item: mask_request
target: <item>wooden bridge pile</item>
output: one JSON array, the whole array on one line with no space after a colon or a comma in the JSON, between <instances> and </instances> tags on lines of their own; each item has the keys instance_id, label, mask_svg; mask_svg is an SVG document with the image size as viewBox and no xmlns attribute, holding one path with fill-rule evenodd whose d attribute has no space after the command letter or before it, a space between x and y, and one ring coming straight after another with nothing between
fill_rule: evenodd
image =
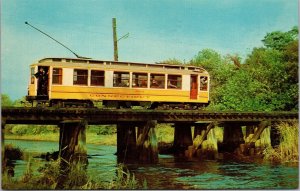
<instances>
[{"instance_id":1,"label":"wooden bridge pile","mask_svg":"<svg viewBox=\"0 0 300 191\"><path fill-rule=\"evenodd\" d=\"M118 110L114 109L108 109L64 108L60 109L50 108L2 108L2 131L6 124L56 124L60 129L59 146L60 156L69 162L74 160L78 161L86 160L86 148L85 144L86 140L85 131L87 125L104 124L117 124L117 155L120 162L132 161L132 159L141 162L149 162L154 163L158 161L158 143L155 132L155 126L159 123L174 123L174 141L172 149L175 154L190 157L199 157L207 155L215 158L219 152L235 152L239 154L252 155L260 152L259 149L255 149L255 144L265 129L270 126L271 142L272 147L278 145L278 133L274 127L275 123L281 121L291 122L298 121L298 112L274 112L270 113L262 112L216 112L193 110L158 110L122 109ZM220 144L207 145L207 138L212 132L216 125L224 128L223 142ZM242 126L246 126L246 138L243 137ZM193 126L194 132L192 137L192 128Z\"/></svg>"}]
</instances>

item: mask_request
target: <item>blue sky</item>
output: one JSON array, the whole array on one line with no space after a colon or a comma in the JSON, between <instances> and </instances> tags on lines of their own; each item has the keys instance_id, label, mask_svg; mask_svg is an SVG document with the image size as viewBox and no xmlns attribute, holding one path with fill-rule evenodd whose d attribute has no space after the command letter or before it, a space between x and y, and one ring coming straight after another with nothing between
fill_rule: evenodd
<instances>
[{"instance_id":1,"label":"blue sky","mask_svg":"<svg viewBox=\"0 0 300 191\"><path fill-rule=\"evenodd\" d=\"M129 32L129 38L120 40L118 44L119 48L119 61L143 62L152 63L174 58L184 61L189 61L200 51L205 48L211 48L223 55L230 54L238 54L243 57L250 53L253 48L262 46L261 39L269 32L278 30L287 31L298 24L298 0L292 0L1 0L1 92L7 94L13 99L21 98L27 94L27 86L29 79L29 65L35 61L45 57L75 57L69 51L45 36L24 24L25 20L49 34L82 56L90 57L94 59L113 60L112 21L113 16L117 19L117 32L119 37Z\"/></svg>"}]
</instances>

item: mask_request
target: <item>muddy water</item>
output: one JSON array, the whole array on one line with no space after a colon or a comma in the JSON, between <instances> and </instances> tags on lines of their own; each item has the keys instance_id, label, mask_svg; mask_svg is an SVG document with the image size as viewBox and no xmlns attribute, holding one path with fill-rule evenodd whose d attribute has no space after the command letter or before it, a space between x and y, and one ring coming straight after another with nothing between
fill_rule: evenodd
<instances>
[{"instance_id":1,"label":"muddy water","mask_svg":"<svg viewBox=\"0 0 300 191\"><path fill-rule=\"evenodd\" d=\"M144 165L130 164L126 166L134 173L137 179L142 182L146 180L148 189L292 189L298 187L298 166L282 165L262 164L229 160L224 160L188 161L168 155L159 155L159 164L151 165L142 164ZM116 147L112 146L87 145L89 161L88 169L88 174L94 178L99 178L105 181L111 181L116 175L115 171L117 163L117 159L115 155ZM39 141L41 142L14 140L5 140L6 144L11 143L23 149L27 152L36 153L56 151L58 147L58 143ZM24 172L28 162L24 161L18 160L15 167L15 177L20 177ZM35 158L31 159L33 163L33 169L36 169L46 162L43 159Z\"/></svg>"}]
</instances>

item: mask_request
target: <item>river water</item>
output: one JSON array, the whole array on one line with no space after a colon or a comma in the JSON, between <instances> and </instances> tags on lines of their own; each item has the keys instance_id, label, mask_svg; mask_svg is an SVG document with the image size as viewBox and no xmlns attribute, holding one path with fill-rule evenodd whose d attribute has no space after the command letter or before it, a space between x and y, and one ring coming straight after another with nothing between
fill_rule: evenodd
<instances>
[{"instance_id":1,"label":"river water","mask_svg":"<svg viewBox=\"0 0 300 191\"><path fill-rule=\"evenodd\" d=\"M196 160L188 161L169 155L159 155L159 164L129 164L127 166L137 179L142 182L146 180L148 189L293 189L298 188L299 178L298 166L265 164L250 162L243 162L231 160L208 160L200 161ZM117 158L114 154L116 151L116 146L108 146L87 144L89 163L87 171L89 176L107 181L111 181L116 175ZM58 143L54 142L39 141L5 140L5 144L12 144L30 153L41 153L58 151ZM17 160L15 168L15 177L20 177L25 171L28 161ZM33 171L46 162L39 158L33 158Z\"/></svg>"}]
</instances>

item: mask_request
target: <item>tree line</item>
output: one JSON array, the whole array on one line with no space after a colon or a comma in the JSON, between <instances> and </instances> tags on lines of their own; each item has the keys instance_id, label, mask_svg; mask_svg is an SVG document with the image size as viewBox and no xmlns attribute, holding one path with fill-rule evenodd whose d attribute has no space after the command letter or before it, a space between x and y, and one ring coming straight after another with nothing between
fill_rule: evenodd
<instances>
[{"instance_id":1,"label":"tree line","mask_svg":"<svg viewBox=\"0 0 300 191\"><path fill-rule=\"evenodd\" d=\"M267 33L262 40L264 46L253 48L252 52L248 54L243 62L238 55L231 55L221 56L217 51L210 49L201 50L188 64L200 66L206 69L209 73L211 78L210 89L211 103L207 109L219 111L225 110L242 111L298 111L298 28L294 27L287 32L277 31ZM168 63L183 64L178 59L169 59L163 63Z\"/></svg>"}]
</instances>

